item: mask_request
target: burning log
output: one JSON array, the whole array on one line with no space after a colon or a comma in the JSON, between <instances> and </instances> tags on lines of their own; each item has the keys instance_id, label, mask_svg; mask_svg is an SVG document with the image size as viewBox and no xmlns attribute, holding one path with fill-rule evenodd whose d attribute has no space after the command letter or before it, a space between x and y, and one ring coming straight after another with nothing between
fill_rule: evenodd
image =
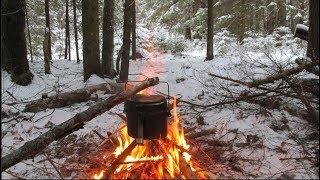
<instances>
[{"instance_id":1,"label":"burning log","mask_svg":"<svg viewBox=\"0 0 320 180\"><path fill-rule=\"evenodd\" d=\"M84 127L84 123L85 123L100 115L109 110L113 107L121 103L135 94L151 86L157 85L159 82L159 78L150 78L137 85L132 88L114 95L103 101L95 105L90 107L86 110L82 112L77 114L72 118L56 126L47 132L41 135L33 140L26 142L23 146L9 154L1 158L1 162L2 170L3 171L16 164L23 160L31 158L35 156L51 143L68 135Z\"/></svg>"},{"instance_id":2,"label":"burning log","mask_svg":"<svg viewBox=\"0 0 320 180\"><path fill-rule=\"evenodd\" d=\"M27 104L24 110L26 112L38 112L44 110L48 108L58 108L67 106L76 103L84 102L96 98L92 98L91 96L94 92L99 91L105 91L105 92L110 94L115 93L120 91L120 87L115 87L115 85L111 86L110 85L109 83L104 83L102 84L90 86L80 89L75 90L70 92L61 93L53 96L47 97L41 99L35 100Z\"/></svg>"},{"instance_id":3,"label":"burning log","mask_svg":"<svg viewBox=\"0 0 320 180\"><path fill-rule=\"evenodd\" d=\"M108 178L106 179L110 179L111 176L114 172L120 163L124 161L125 159L137 145L137 143L135 139L115 160L114 160L108 168L107 172L105 173L104 178L101 179L103 179Z\"/></svg>"},{"instance_id":4,"label":"burning log","mask_svg":"<svg viewBox=\"0 0 320 180\"><path fill-rule=\"evenodd\" d=\"M186 161L184 157L180 156L179 161L180 159L180 170L182 174L185 178L186 179L198 179L197 174L196 176L195 172L192 171L191 167Z\"/></svg>"}]
</instances>

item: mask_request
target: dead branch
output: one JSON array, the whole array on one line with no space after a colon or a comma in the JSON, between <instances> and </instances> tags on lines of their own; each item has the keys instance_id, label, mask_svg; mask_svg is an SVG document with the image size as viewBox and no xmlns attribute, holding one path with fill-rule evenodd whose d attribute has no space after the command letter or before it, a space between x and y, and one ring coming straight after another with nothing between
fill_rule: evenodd
<instances>
[{"instance_id":1,"label":"dead branch","mask_svg":"<svg viewBox=\"0 0 320 180\"><path fill-rule=\"evenodd\" d=\"M307 71L318 76L319 76L319 68L318 66L314 66L310 68L307 68L306 71ZM298 66L302 66L307 63L308 63L305 59L301 59L299 58L295 60L295 61Z\"/></svg>"},{"instance_id":2,"label":"dead branch","mask_svg":"<svg viewBox=\"0 0 320 180\"><path fill-rule=\"evenodd\" d=\"M112 86L108 83L104 83L102 84L90 86L72 91L58 94L53 96L36 100L32 101L25 106L24 112L38 112L44 110L48 108L58 108L67 106L76 103L87 101L93 99L97 99L90 96L95 92L100 91L104 91L109 94L115 93L120 91L120 87L115 87L120 85L112 85Z\"/></svg>"},{"instance_id":3,"label":"dead branch","mask_svg":"<svg viewBox=\"0 0 320 180\"><path fill-rule=\"evenodd\" d=\"M7 89L5 92L7 92L13 99L17 101L17 99L12 95L14 94L10 93Z\"/></svg>"},{"instance_id":4,"label":"dead branch","mask_svg":"<svg viewBox=\"0 0 320 180\"><path fill-rule=\"evenodd\" d=\"M57 172L60 178L63 179L64 179L63 176L57 167L48 155L44 152L43 153L46 158L54 168Z\"/></svg>"},{"instance_id":5,"label":"dead branch","mask_svg":"<svg viewBox=\"0 0 320 180\"><path fill-rule=\"evenodd\" d=\"M204 130L199 132L191 133L187 134L186 137L188 139L193 139L205 136L214 134L216 133L216 129L213 128L213 129Z\"/></svg>"},{"instance_id":6,"label":"dead branch","mask_svg":"<svg viewBox=\"0 0 320 180\"><path fill-rule=\"evenodd\" d=\"M112 96L105 100L90 107L86 110L82 112L77 114L72 118L56 126L47 132L41 135L33 140L26 142L23 146L9 154L1 158L1 162L2 170L3 171L23 160L31 158L35 156L51 143L68 135L82 128L85 123L100 115L109 110L113 107L121 103L135 94L142 90L155 85L159 83L159 78L150 78L137 85L132 88L128 89L127 91L123 91L117 94Z\"/></svg>"},{"instance_id":7,"label":"dead branch","mask_svg":"<svg viewBox=\"0 0 320 180\"><path fill-rule=\"evenodd\" d=\"M190 102L189 101L181 100L179 101L193 106L201 107L199 108L205 108L219 106L230 104L231 104L243 101L247 99L248 99L264 96L272 92L273 91L268 91L266 92L253 94L249 95L251 94L243 95L241 95L238 97L232 100L227 101L223 101L216 103L207 105L203 105Z\"/></svg>"},{"instance_id":8,"label":"dead branch","mask_svg":"<svg viewBox=\"0 0 320 180\"><path fill-rule=\"evenodd\" d=\"M297 74L305 70L313 67L319 64L319 60L316 60L316 61L309 63L304 64L300 66L285 70L275 75L266 77L265 79L253 80L253 81L249 83L249 87L257 87L264 84L272 83L277 80L283 79L288 77L291 75Z\"/></svg>"}]
</instances>

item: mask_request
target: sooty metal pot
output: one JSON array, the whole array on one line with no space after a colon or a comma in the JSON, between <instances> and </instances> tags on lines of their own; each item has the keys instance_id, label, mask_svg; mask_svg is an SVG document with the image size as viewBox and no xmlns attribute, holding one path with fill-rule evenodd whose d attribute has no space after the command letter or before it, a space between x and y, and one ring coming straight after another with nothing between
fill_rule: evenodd
<instances>
[{"instance_id":1,"label":"sooty metal pot","mask_svg":"<svg viewBox=\"0 0 320 180\"><path fill-rule=\"evenodd\" d=\"M129 136L134 138L148 140L165 138L167 134L167 119L170 114L168 110L167 101L165 97L160 95L145 95L137 94L125 102L124 107L124 111L127 117L127 121L128 133Z\"/></svg>"}]
</instances>

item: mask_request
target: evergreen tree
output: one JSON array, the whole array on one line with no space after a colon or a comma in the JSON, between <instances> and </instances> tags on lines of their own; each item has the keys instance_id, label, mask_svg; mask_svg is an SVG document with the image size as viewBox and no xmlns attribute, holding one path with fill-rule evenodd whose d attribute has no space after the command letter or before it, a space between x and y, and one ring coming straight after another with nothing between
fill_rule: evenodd
<instances>
[{"instance_id":1,"label":"evergreen tree","mask_svg":"<svg viewBox=\"0 0 320 180\"><path fill-rule=\"evenodd\" d=\"M27 58L27 49L25 33L25 16L26 4L25 0L14 1L12 0L2 0L1 3L1 49L2 47L1 56L1 61L4 69L8 71L11 75L12 80L17 84L25 86L31 83L33 76L29 69L29 66Z\"/></svg>"},{"instance_id":2,"label":"evergreen tree","mask_svg":"<svg viewBox=\"0 0 320 180\"><path fill-rule=\"evenodd\" d=\"M100 59L99 36L99 21L98 10L99 6L98 5L98 0L82 0L82 13L83 45L83 61L84 77L84 81L88 81L86 80L93 74L101 75L100 74Z\"/></svg>"}]
</instances>

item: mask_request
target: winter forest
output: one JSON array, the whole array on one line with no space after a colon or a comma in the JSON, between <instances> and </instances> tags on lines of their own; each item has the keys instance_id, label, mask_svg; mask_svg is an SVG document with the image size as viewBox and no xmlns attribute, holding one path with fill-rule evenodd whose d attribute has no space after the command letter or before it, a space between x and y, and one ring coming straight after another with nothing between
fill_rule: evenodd
<instances>
[{"instance_id":1,"label":"winter forest","mask_svg":"<svg viewBox=\"0 0 320 180\"><path fill-rule=\"evenodd\" d=\"M319 0L1 0L1 179L319 179Z\"/></svg>"}]
</instances>

